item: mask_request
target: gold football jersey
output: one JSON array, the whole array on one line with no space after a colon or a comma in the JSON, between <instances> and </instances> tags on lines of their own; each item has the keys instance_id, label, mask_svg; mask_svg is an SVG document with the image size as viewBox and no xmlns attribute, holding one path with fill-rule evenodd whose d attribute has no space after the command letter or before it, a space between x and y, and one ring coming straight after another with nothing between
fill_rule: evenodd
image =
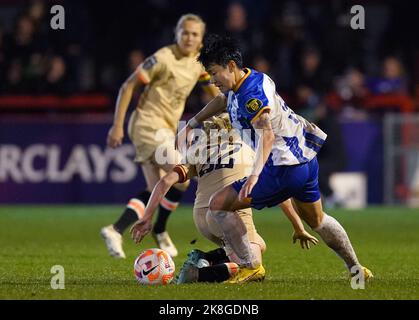
<instances>
[{"instance_id":1,"label":"gold football jersey","mask_svg":"<svg viewBox=\"0 0 419 320\"><path fill-rule=\"evenodd\" d=\"M223 145L218 145L208 146L208 157L217 153L217 157L212 157L214 163L201 163L193 164L189 163L181 165L177 165L175 169L180 176L179 182L185 181L195 176L198 178L198 187L196 193L194 208L200 208L207 207L211 196L217 191L228 185L249 175L253 167L254 153L252 149L240 140L239 141L227 142Z\"/></svg>"},{"instance_id":2,"label":"gold football jersey","mask_svg":"<svg viewBox=\"0 0 419 320\"><path fill-rule=\"evenodd\" d=\"M183 56L175 44L162 48L144 61L137 69L136 73L141 82L146 85L143 93L140 98L137 108L137 120L141 125L137 127L138 132L134 133L139 135L142 142L149 144L155 144L155 132L163 127L172 130L175 135L178 123L184 111L186 99L190 94L197 82L199 81L205 84L209 83L209 76L205 71L203 67L197 60L197 55L191 56Z\"/></svg>"}]
</instances>

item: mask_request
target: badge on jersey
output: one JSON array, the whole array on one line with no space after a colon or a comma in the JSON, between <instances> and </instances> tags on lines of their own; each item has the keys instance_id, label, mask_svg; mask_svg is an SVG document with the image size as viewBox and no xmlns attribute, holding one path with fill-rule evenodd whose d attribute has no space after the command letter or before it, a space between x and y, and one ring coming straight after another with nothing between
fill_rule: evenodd
<instances>
[{"instance_id":1,"label":"badge on jersey","mask_svg":"<svg viewBox=\"0 0 419 320\"><path fill-rule=\"evenodd\" d=\"M154 55L149 57L144 61L143 65L143 69L146 70L148 70L152 68L152 66L156 64L157 62L157 60L155 56Z\"/></svg>"},{"instance_id":2,"label":"badge on jersey","mask_svg":"<svg viewBox=\"0 0 419 320\"><path fill-rule=\"evenodd\" d=\"M256 98L252 98L247 101L245 105L247 111L252 114L257 112L263 105L262 101Z\"/></svg>"}]
</instances>

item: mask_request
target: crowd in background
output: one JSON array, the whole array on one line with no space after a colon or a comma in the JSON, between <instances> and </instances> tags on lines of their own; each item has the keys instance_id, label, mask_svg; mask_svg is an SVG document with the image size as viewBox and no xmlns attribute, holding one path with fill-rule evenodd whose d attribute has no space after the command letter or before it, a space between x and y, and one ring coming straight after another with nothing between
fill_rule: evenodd
<instances>
[{"instance_id":1,"label":"crowd in background","mask_svg":"<svg viewBox=\"0 0 419 320\"><path fill-rule=\"evenodd\" d=\"M51 2L43 0L28 1L11 1L0 5L0 95L11 94L23 94L40 95L46 94L69 95L76 93L105 93L114 99L123 80L149 55L159 48L174 41L173 29L179 16L188 12L200 14L207 23L208 32L227 33L241 41L244 54L245 65L268 74L276 81L280 93L288 100L288 104L308 118L318 118L330 110L354 117L361 115L369 97L382 94L391 94L410 98L413 104L407 107L408 111L419 110L419 53L418 38L415 34L415 13L409 6L392 1L322 1L318 0L296 1L251 0L235 1L172 1L168 0L116 1L58 1L53 4L62 4L65 9L65 30L54 30L50 28ZM364 5L366 15L366 30L353 30L350 26L350 7L356 4ZM193 112L200 108L206 100L205 94L196 89L188 102L187 111Z\"/></svg>"},{"instance_id":2,"label":"crowd in background","mask_svg":"<svg viewBox=\"0 0 419 320\"><path fill-rule=\"evenodd\" d=\"M326 204L333 205L336 201L328 183L330 174L344 169L346 158L342 134L338 120L376 118L387 112L419 112L419 38L416 34L417 14L407 1L385 0L284 0L252 0L230 1L208 0L129 0L107 1L79 0L58 0L53 2L46 0L5 0L0 3L0 112L14 112L14 101L26 111L29 103L38 97L73 97L77 95L104 95L101 111L112 113L117 93L122 83L146 57L161 47L174 42L174 26L181 15L189 12L199 14L207 22L207 32L228 34L240 41L243 50L245 66L264 72L274 79L279 93L296 112L319 125L329 136L319 156L322 168L319 182ZM210 98L201 90L195 89L187 102L186 115L197 112ZM352 6L361 4L366 10L365 30L353 30L350 25ZM52 4L61 4L65 10L65 30L53 30L50 26ZM48 112L62 112L60 108L49 109L64 100L49 100ZM91 111L84 100L78 100L79 110ZM72 101L65 101L71 112Z\"/></svg>"}]
</instances>

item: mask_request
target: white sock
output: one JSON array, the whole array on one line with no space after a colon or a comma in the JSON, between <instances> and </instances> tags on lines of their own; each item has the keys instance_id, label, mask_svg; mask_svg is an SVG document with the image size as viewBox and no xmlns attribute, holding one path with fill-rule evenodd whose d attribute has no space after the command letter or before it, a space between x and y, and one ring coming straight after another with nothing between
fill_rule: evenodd
<instances>
[{"instance_id":1,"label":"white sock","mask_svg":"<svg viewBox=\"0 0 419 320\"><path fill-rule=\"evenodd\" d=\"M223 239L231 248L240 260L240 265L248 267L255 267L260 264L257 260L253 253L250 242L248 238L247 231L245 226L243 222L239 216L236 212L220 211L211 211L210 215L211 214L214 218L223 233Z\"/></svg>"},{"instance_id":2,"label":"white sock","mask_svg":"<svg viewBox=\"0 0 419 320\"><path fill-rule=\"evenodd\" d=\"M328 246L335 251L335 252L345 263L349 271L350 271L353 265L359 265L359 263L356 255L346 232L342 226L337 220L330 216L325 213L322 222L318 227L313 229L313 230L317 232Z\"/></svg>"}]
</instances>

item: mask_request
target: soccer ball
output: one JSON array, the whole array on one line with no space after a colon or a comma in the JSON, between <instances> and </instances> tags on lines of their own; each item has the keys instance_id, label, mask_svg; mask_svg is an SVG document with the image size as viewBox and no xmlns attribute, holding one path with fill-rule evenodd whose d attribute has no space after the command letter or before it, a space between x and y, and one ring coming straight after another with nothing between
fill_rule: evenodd
<instances>
[{"instance_id":1,"label":"soccer ball","mask_svg":"<svg viewBox=\"0 0 419 320\"><path fill-rule=\"evenodd\" d=\"M172 259L168 253L160 249L154 249L148 249L144 251L135 259L134 266L134 274L137 280L140 284L147 285L152 285L161 284L165 285L171 282L173 279L175 271L175 265Z\"/></svg>"}]
</instances>

